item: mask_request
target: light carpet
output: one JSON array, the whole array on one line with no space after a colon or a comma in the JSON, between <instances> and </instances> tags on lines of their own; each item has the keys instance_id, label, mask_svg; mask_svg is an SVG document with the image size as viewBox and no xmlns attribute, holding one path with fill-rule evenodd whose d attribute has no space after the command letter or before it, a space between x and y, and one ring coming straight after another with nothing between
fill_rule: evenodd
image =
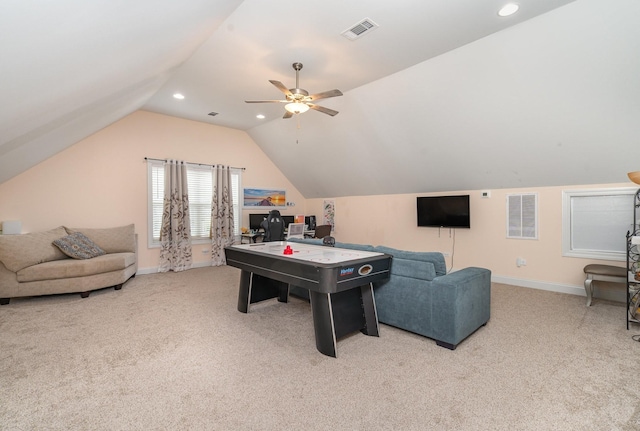
<instances>
[{"instance_id":1,"label":"light carpet","mask_svg":"<svg viewBox=\"0 0 640 431\"><path fill-rule=\"evenodd\" d=\"M581 297L493 283L491 321L452 351L436 346L435 341L381 324L379 338L357 333L338 342L338 358L325 357L316 350L309 303L294 298L287 304L272 300L252 306L249 315L236 311L239 270L229 267L195 269L180 273L138 275L118 291L103 289L84 299L74 294L13 300L0 308L0 430L493 430L640 430L640 383L638 378L640 345L631 338L639 329L626 330L624 304L596 300L590 308Z\"/></svg>"}]
</instances>

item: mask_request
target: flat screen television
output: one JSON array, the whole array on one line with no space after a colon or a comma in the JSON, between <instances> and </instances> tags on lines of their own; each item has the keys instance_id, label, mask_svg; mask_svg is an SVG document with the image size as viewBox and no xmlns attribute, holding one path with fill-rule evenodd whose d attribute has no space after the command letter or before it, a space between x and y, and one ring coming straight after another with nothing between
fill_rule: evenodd
<instances>
[{"instance_id":1,"label":"flat screen television","mask_svg":"<svg viewBox=\"0 0 640 431\"><path fill-rule=\"evenodd\" d=\"M455 196L439 196L417 197L417 226L422 227L438 227L461 228L470 228L470 218L469 195L459 195Z\"/></svg>"}]
</instances>

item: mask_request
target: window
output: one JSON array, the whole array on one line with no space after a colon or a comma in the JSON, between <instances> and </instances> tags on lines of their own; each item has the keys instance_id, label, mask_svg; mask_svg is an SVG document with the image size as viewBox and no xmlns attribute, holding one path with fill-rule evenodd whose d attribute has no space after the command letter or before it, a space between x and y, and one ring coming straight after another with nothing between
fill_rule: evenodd
<instances>
[{"instance_id":1,"label":"window","mask_svg":"<svg viewBox=\"0 0 640 431\"><path fill-rule=\"evenodd\" d=\"M507 195L507 238L524 239L537 239L538 235L537 226L537 193L529 193L527 194L511 194Z\"/></svg>"},{"instance_id":2,"label":"window","mask_svg":"<svg viewBox=\"0 0 640 431\"><path fill-rule=\"evenodd\" d=\"M187 165L187 177L192 241L196 243L208 242L211 237L211 204L213 189L213 173L211 167L198 165ZM162 221L164 193L164 165L162 161L148 160L148 212L149 222L148 243L149 247L157 247L159 243L160 232ZM240 205L241 169L232 169L231 180L231 193L234 217L234 234L239 237L241 220Z\"/></svg>"},{"instance_id":3,"label":"window","mask_svg":"<svg viewBox=\"0 0 640 431\"><path fill-rule=\"evenodd\" d=\"M192 239L203 239L211 237L211 208L213 184L212 172L210 167L206 166L188 166L187 171L187 181L189 197L189 208L191 231Z\"/></svg>"},{"instance_id":4,"label":"window","mask_svg":"<svg viewBox=\"0 0 640 431\"><path fill-rule=\"evenodd\" d=\"M562 240L563 256L623 261L626 259L626 232L632 229L633 221L634 199L636 189L626 188L619 189L604 189L563 191L563 213Z\"/></svg>"}]
</instances>

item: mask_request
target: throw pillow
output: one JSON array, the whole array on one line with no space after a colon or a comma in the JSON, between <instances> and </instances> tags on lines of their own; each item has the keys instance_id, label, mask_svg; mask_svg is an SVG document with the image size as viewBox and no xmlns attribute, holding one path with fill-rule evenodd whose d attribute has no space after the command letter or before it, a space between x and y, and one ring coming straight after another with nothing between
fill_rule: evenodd
<instances>
[{"instance_id":1,"label":"throw pillow","mask_svg":"<svg viewBox=\"0 0 640 431\"><path fill-rule=\"evenodd\" d=\"M105 251L83 234L79 232L76 232L54 241L53 244L57 246L61 251L71 258L80 259L88 259L106 254Z\"/></svg>"},{"instance_id":2,"label":"throw pillow","mask_svg":"<svg viewBox=\"0 0 640 431\"><path fill-rule=\"evenodd\" d=\"M135 227L133 223L129 225L111 228L73 228L65 227L69 234L77 232L81 232L95 243L107 253L136 252L136 246Z\"/></svg>"}]
</instances>

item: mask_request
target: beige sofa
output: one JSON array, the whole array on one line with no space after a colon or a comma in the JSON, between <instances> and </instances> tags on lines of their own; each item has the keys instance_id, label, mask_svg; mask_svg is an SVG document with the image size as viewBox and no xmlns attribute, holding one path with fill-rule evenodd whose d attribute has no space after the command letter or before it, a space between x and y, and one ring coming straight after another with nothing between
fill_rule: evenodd
<instances>
[{"instance_id":1,"label":"beige sofa","mask_svg":"<svg viewBox=\"0 0 640 431\"><path fill-rule=\"evenodd\" d=\"M118 291L125 282L137 273L137 239L133 224L126 226L101 229L82 229L59 227L48 231L18 235L0 235L0 305L8 304L11 298L66 293L81 293L82 298L89 296L90 291L113 286ZM96 250L102 255L86 258L86 254L79 253L83 258L71 258L66 253L78 256L66 246L70 240L82 238ZM54 240L62 247L54 246Z\"/></svg>"}]
</instances>

